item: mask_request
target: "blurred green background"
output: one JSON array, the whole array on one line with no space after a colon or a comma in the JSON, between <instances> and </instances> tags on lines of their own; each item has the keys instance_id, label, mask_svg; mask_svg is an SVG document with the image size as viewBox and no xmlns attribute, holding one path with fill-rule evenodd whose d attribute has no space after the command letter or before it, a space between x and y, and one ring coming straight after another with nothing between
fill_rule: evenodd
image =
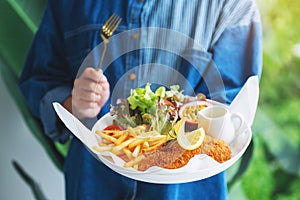
<instances>
[{"instance_id":1,"label":"blurred green background","mask_svg":"<svg viewBox=\"0 0 300 200\"><path fill-rule=\"evenodd\" d=\"M299 15L300 1L286 0L257 0L260 9L263 26L263 72L260 87L260 97L258 109L253 127L254 153L252 160L246 172L231 189L230 194L230 199L274 199L283 200L300 199L300 100L300 26Z\"/></svg>"},{"instance_id":2,"label":"blurred green background","mask_svg":"<svg viewBox=\"0 0 300 200\"><path fill-rule=\"evenodd\" d=\"M286 0L257 0L261 14L263 26L263 72L260 87L260 97L259 104L253 128L254 151L252 159L248 168L241 178L230 187L229 195L229 199L249 199L253 200L274 199L283 200L300 199L300 113L300 33L300 25L299 14L300 1ZM44 0L0 0L0 54L1 74L4 80L7 78L7 74L14 75L14 81L19 74L32 39L39 22L45 2ZM236 169L238 164L228 170L228 175L229 179ZM16 98L15 88L11 87L9 90L12 96ZM7 71L8 65L11 71ZM10 20L5 20L8 16Z\"/></svg>"}]
</instances>

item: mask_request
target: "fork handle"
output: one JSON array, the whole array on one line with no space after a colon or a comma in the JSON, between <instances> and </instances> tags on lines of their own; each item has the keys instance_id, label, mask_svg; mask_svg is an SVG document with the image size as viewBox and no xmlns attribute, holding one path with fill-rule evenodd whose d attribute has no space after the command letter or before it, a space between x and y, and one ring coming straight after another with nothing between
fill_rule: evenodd
<instances>
[{"instance_id":1,"label":"fork handle","mask_svg":"<svg viewBox=\"0 0 300 200\"><path fill-rule=\"evenodd\" d=\"M102 54L100 60L96 69L98 72L101 68L101 67L104 57L106 51L107 43L108 42L104 42L104 44Z\"/></svg>"}]
</instances>

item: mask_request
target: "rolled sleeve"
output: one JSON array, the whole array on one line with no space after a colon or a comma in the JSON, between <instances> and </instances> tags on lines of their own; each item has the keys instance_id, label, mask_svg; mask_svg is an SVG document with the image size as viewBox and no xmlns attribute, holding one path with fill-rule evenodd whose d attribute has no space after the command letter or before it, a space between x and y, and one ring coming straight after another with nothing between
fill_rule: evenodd
<instances>
[{"instance_id":1,"label":"rolled sleeve","mask_svg":"<svg viewBox=\"0 0 300 200\"><path fill-rule=\"evenodd\" d=\"M73 89L69 86L62 86L51 90L44 95L40 102L40 118L42 122L44 128L45 134L53 140L62 143L66 142L69 138L71 134L70 132L59 119L53 107L52 103L55 102L62 103L65 99L71 95L71 90Z\"/></svg>"}]
</instances>

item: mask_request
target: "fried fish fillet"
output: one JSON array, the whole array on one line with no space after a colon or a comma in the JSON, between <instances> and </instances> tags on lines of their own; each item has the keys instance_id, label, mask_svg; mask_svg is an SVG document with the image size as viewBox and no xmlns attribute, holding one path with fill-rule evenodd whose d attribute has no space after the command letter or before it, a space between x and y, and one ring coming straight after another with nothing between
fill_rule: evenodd
<instances>
[{"instance_id":1,"label":"fried fish fillet","mask_svg":"<svg viewBox=\"0 0 300 200\"><path fill-rule=\"evenodd\" d=\"M150 153L144 154L145 158L139 163L138 168L139 171L144 171L153 166L158 166L164 168L170 169L174 169L182 167L188 163L191 158L198 154L205 154L211 157L218 162L223 163L231 158L231 149L225 141L218 139L212 137L206 134L204 141L200 147L193 150L186 150L180 147L176 140L170 142L158 150Z\"/></svg>"}]
</instances>

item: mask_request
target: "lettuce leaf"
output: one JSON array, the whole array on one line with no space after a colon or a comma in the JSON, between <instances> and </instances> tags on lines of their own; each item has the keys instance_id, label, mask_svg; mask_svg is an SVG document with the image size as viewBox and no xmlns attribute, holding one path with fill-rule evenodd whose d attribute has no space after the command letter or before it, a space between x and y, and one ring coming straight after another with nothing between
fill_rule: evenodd
<instances>
[{"instance_id":1,"label":"lettuce leaf","mask_svg":"<svg viewBox=\"0 0 300 200\"><path fill-rule=\"evenodd\" d=\"M111 114L116 116L114 123L118 124L124 128L130 127L134 127L141 124L150 124L150 129L161 133L162 134L167 134L170 129L171 129L173 124L177 121L178 117L177 109L165 103L165 100L169 100L175 102L183 101L184 98L183 91L179 91L179 86L177 85L170 86L170 90L168 90L163 86L159 87L154 93L151 89L151 84L147 83L144 88L137 88L131 90L130 95L127 99L120 99L118 105L111 107ZM177 103L174 105L178 105Z\"/></svg>"},{"instance_id":2,"label":"lettuce leaf","mask_svg":"<svg viewBox=\"0 0 300 200\"><path fill-rule=\"evenodd\" d=\"M147 83L145 87L146 88L140 88L132 89L131 92L130 96L127 99L130 105L130 108L134 110L134 109L138 109L140 110L142 114L149 113L155 106L158 99L158 96L151 90L150 85L152 84L148 83Z\"/></svg>"}]
</instances>

